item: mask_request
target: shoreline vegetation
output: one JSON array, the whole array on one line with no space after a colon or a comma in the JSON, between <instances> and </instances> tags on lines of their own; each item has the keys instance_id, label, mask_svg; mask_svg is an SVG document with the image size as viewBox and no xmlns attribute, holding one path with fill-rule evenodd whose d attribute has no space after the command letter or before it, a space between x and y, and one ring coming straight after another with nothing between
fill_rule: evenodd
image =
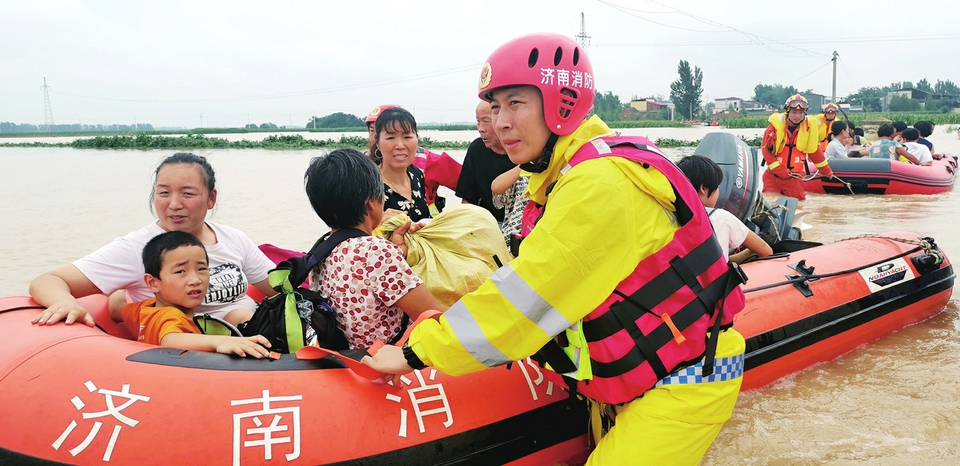
<instances>
[{"instance_id":1,"label":"shoreline vegetation","mask_svg":"<svg viewBox=\"0 0 960 466\"><path fill-rule=\"evenodd\" d=\"M308 139L299 134L281 134L286 133L305 133L366 132L366 127L347 127L318 129L292 128L262 129L242 128L198 128L190 130L167 130L112 132L0 133L0 147L66 147L82 149L243 149L252 148L282 150L303 150L345 147L363 149L367 148L367 138L359 136L342 136L338 139ZM939 125L960 125L960 114L900 113L882 113L858 113L851 115L851 120L858 124L867 119L884 118L893 121L903 121L909 124L919 120L930 120ZM693 126L680 121L642 120L638 121L615 121L608 123L611 128L675 128ZM767 116L731 118L722 122L722 128L737 129L766 128ZM424 135L420 140L421 147L433 150L438 149L465 150L472 141L435 141ZM95 136L68 142L55 143L39 141L16 143L3 143L3 138L18 138L73 137ZM230 141L214 136L220 134L242 134L247 133L277 133L258 141ZM467 131L476 129L475 125L426 125L420 127L420 131ZM662 148L693 147L701 142L664 138L653 141ZM750 146L759 146L758 138L744 139Z\"/></svg>"}]
</instances>

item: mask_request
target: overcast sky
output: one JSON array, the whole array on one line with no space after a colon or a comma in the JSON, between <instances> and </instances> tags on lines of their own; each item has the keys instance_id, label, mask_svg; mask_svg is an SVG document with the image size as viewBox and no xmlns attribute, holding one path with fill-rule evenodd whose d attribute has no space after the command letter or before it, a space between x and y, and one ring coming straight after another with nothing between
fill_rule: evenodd
<instances>
[{"instance_id":1,"label":"overcast sky","mask_svg":"<svg viewBox=\"0 0 960 466\"><path fill-rule=\"evenodd\" d=\"M44 118L42 80L46 77L56 124L150 123L156 126L242 126L248 122L303 126L310 116L342 111L362 116L378 103L398 103L413 111L419 122L473 121L478 73L487 56L505 41L530 32L549 31L575 36L580 30L580 13L584 12L598 90L618 93L622 100L659 94L667 97L681 58L702 69L704 97L751 97L756 83L792 85L827 95L831 94L831 53L838 51L837 90L839 97L865 86L882 86L894 81L950 79L960 83L960 0L917 2L894 0L806 2L701 0L591 0L381 1L377 0L293 1L153 1L9 0L0 3L0 121L41 124Z\"/></svg>"}]
</instances>

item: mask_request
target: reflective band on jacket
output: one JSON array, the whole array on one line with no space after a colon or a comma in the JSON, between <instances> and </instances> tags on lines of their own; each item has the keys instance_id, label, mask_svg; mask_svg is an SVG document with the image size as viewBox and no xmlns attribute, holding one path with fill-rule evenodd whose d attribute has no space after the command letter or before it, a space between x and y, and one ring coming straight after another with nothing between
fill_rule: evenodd
<instances>
[{"instance_id":1,"label":"reflective band on jacket","mask_svg":"<svg viewBox=\"0 0 960 466\"><path fill-rule=\"evenodd\" d=\"M703 361L675 372L669 376L659 381L656 386L683 384L692 384L714 382L721 382L735 379L741 377L744 371L744 354L741 353L735 356L723 358L719 358L714 361L714 373L705 377L703 375Z\"/></svg>"},{"instance_id":2,"label":"reflective band on jacket","mask_svg":"<svg viewBox=\"0 0 960 466\"><path fill-rule=\"evenodd\" d=\"M781 166L781 164L779 160L772 163L768 164L768 169L772 171Z\"/></svg>"},{"instance_id":3,"label":"reflective band on jacket","mask_svg":"<svg viewBox=\"0 0 960 466\"><path fill-rule=\"evenodd\" d=\"M490 342L483 333L479 325L462 301L458 301L444 313L444 317L460 343L469 353L481 363L488 367L492 367L508 363L513 361L494 346Z\"/></svg>"},{"instance_id":4,"label":"reflective band on jacket","mask_svg":"<svg viewBox=\"0 0 960 466\"><path fill-rule=\"evenodd\" d=\"M610 296L582 320L582 325L566 329L566 341L586 340L588 355L575 345L566 345L563 353L572 360L577 369L567 374L587 383L578 383L577 390L585 396L601 402L613 404L623 403L640 396L684 363L701 359L708 353L707 334L713 325L726 326L732 324L733 316L744 307L744 296L733 277L733 271L724 259L705 210L687 178L646 139L638 137L614 137L594 140L582 146L569 162L573 170L578 163L595 158L610 156L622 157L655 169L665 176L677 194L676 213L680 226L669 243L651 255L641 260L632 273L620 282ZM540 353L552 367L570 366L570 361L550 361L560 352L547 348ZM590 368L583 368L589 355Z\"/></svg>"},{"instance_id":5,"label":"reflective band on jacket","mask_svg":"<svg viewBox=\"0 0 960 466\"><path fill-rule=\"evenodd\" d=\"M491 275L489 279L497 288L500 294L525 317L540 328L546 335L558 335L573 324L558 311L547 303L508 263ZM465 349L481 363L489 367L505 364L512 361L492 344L483 333L478 323L462 302L457 302L450 309L458 308L458 312L445 312L448 323Z\"/></svg>"},{"instance_id":6,"label":"reflective band on jacket","mask_svg":"<svg viewBox=\"0 0 960 466\"><path fill-rule=\"evenodd\" d=\"M825 160L822 162L814 164L817 166L815 167L821 168L828 165L828 161L826 160Z\"/></svg>"},{"instance_id":7,"label":"reflective band on jacket","mask_svg":"<svg viewBox=\"0 0 960 466\"><path fill-rule=\"evenodd\" d=\"M574 324L568 320L557 310L551 306L528 284L524 281L522 277L513 270L512 266L508 263L499 269L488 278L494 283L501 295L505 298L526 317L535 324L548 335L557 335Z\"/></svg>"}]
</instances>

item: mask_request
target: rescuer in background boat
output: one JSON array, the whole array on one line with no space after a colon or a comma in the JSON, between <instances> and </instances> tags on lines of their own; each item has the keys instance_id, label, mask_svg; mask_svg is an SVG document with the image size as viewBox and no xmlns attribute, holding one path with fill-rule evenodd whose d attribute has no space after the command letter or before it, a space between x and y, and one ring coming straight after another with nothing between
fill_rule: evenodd
<instances>
[{"instance_id":1,"label":"rescuer in background boat","mask_svg":"<svg viewBox=\"0 0 960 466\"><path fill-rule=\"evenodd\" d=\"M763 175L764 193L777 193L802 200L806 199L803 184L803 173L807 155L810 157L822 175L829 178L833 178L833 172L820 149L820 133L819 120L814 117L807 117L808 102L800 93L788 98L784 106L784 113L775 113L769 117L770 124L765 131L761 143L761 152L768 168Z\"/></svg>"}]
</instances>

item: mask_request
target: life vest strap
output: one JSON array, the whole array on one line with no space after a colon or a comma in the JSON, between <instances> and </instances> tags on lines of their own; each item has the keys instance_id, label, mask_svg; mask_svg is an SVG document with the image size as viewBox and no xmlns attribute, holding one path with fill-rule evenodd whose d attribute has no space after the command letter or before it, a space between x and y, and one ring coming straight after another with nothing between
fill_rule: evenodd
<instances>
[{"instance_id":1,"label":"life vest strap","mask_svg":"<svg viewBox=\"0 0 960 466\"><path fill-rule=\"evenodd\" d=\"M562 374L572 373L577 371L577 367L566 354L556 339L551 339L548 343L541 348L536 355L535 360L541 360L550 365L553 371Z\"/></svg>"},{"instance_id":2,"label":"life vest strap","mask_svg":"<svg viewBox=\"0 0 960 466\"><path fill-rule=\"evenodd\" d=\"M706 342L706 347L705 358L703 368L703 375L708 376L712 375L714 371L714 359L721 329L721 320L719 316L715 320ZM730 268L727 273L727 279L725 282L725 290L718 309L722 310L728 295L738 286L745 283L747 278L745 274L737 263L731 263Z\"/></svg>"},{"instance_id":3,"label":"life vest strap","mask_svg":"<svg viewBox=\"0 0 960 466\"><path fill-rule=\"evenodd\" d=\"M681 288L689 285L675 267L670 267L630 295L636 305L648 312L668 298ZM723 255L719 243L715 240L706 240L683 258L684 268L693 276L698 276L703 273ZM583 330L585 338L589 341L598 341L611 335L620 329L614 316L607 313L595 319L583 322Z\"/></svg>"},{"instance_id":4,"label":"life vest strap","mask_svg":"<svg viewBox=\"0 0 960 466\"><path fill-rule=\"evenodd\" d=\"M626 329L634 343L635 347L630 352L632 355L638 349L641 357L640 362L647 361L650 365L656 375L657 379L661 379L670 374L657 353L657 349L663 345L654 346L651 342L642 332L627 308L629 301L622 301L615 304L610 307L610 314L614 315L623 329ZM593 359L591 357L591 364L594 364L593 368L595 376L602 376L598 371ZM637 366L638 364L627 369L624 373Z\"/></svg>"},{"instance_id":5,"label":"life vest strap","mask_svg":"<svg viewBox=\"0 0 960 466\"><path fill-rule=\"evenodd\" d=\"M654 360L650 359L644 354L642 346L648 345L653 348L660 348L667 345L674 337L673 333L667 324L661 323L648 334L640 338L638 344L622 357L614 361L602 362L591 358L592 369L595 377L605 377L609 378L622 375L649 360L654 367L659 359ZM715 312L713 307L707 308L701 299L694 299L670 317L674 326L682 332L705 315L711 315ZM616 312L620 309L626 312L625 318L635 323L643 313L650 312L636 305L634 299L619 302L610 307L610 313ZM707 302L717 302L729 293L727 289L727 279L719 279L712 282L703 292L704 297ZM661 378L670 373L665 370L663 374L657 373ZM588 341L592 341L589 335L585 335ZM621 326L618 330L622 330L625 326Z\"/></svg>"}]
</instances>

